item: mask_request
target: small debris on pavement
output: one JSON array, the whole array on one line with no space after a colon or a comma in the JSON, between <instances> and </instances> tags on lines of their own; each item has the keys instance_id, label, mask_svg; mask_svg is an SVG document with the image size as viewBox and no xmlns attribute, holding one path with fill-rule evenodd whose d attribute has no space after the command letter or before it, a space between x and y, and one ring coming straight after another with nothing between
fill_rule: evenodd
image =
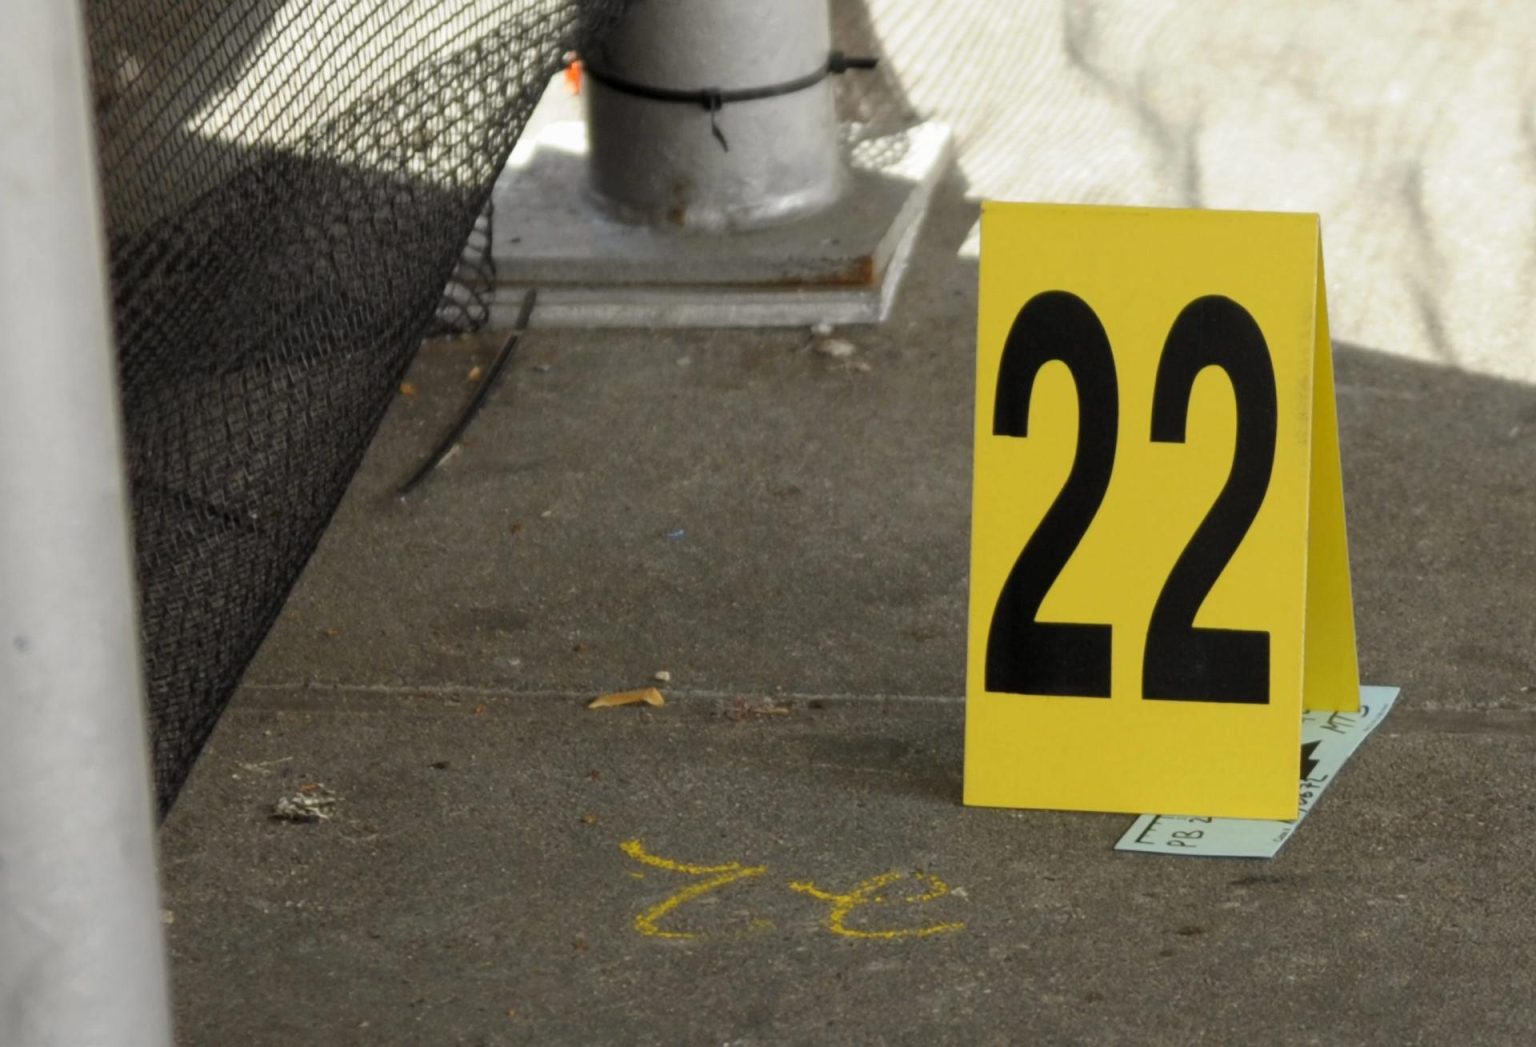
<instances>
[{"instance_id":1,"label":"small debris on pavement","mask_svg":"<svg viewBox=\"0 0 1536 1047\"><path fill-rule=\"evenodd\" d=\"M281 798L273 805L270 815L271 819L296 823L311 823L328 820L333 817L332 809L340 799L319 783L306 783L292 794Z\"/></svg>"},{"instance_id":2,"label":"small debris on pavement","mask_svg":"<svg viewBox=\"0 0 1536 1047\"><path fill-rule=\"evenodd\" d=\"M248 773L268 773L276 766L292 761L292 755L265 761L253 762L237 762L237 766Z\"/></svg>"},{"instance_id":3,"label":"small debris on pavement","mask_svg":"<svg viewBox=\"0 0 1536 1047\"><path fill-rule=\"evenodd\" d=\"M597 825L599 820L595 814L587 813L581 816L581 820L584 825L591 826Z\"/></svg>"},{"instance_id":4,"label":"small debris on pavement","mask_svg":"<svg viewBox=\"0 0 1536 1047\"><path fill-rule=\"evenodd\" d=\"M467 380L470 382L477 382L483 377L483 369L479 366L474 366L468 371Z\"/></svg>"},{"instance_id":5,"label":"small debris on pavement","mask_svg":"<svg viewBox=\"0 0 1536 1047\"><path fill-rule=\"evenodd\" d=\"M826 338L832 335L834 329L833 325L827 322L822 322L812 325L812 334L819 338Z\"/></svg>"},{"instance_id":6,"label":"small debris on pavement","mask_svg":"<svg viewBox=\"0 0 1536 1047\"><path fill-rule=\"evenodd\" d=\"M658 682L666 683L671 681L672 675L668 670L659 670L653 674L653 679Z\"/></svg>"},{"instance_id":7,"label":"small debris on pavement","mask_svg":"<svg viewBox=\"0 0 1536 1047\"><path fill-rule=\"evenodd\" d=\"M847 359L853 356L857 350L854 344L844 339L834 338L824 338L814 342L813 349L820 354L835 359Z\"/></svg>"},{"instance_id":8,"label":"small debris on pavement","mask_svg":"<svg viewBox=\"0 0 1536 1047\"><path fill-rule=\"evenodd\" d=\"M639 704L644 704L656 707L665 706L665 700L660 691L653 687L648 687L643 689L607 694L596 698L585 707L589 709L598 709Z\"/></svg>"},{"instance_id":9,"label":"small debris on pavement","mask_svg":"<svg viewBox=\"0 0 1536 1047\"><path fill-rule=\"evenodd\" d=\"M438 760L430 764L431 768L438 770L445 770L450 768L451 764L449 760Z\"/></svg>"},{"instance_id":10,"label":"small debris on pavement","mask_svg":"<svg viewBox=\"0 0 1536 1047\"><path fill-rule=\"evenodd\" d=\"M780 704L769 700L757 702L751 702L743 698L735 698L726 714L732 721L739 722L753 718L769 716L790 716L794 710L787 704Z\"/></svg>"},{"instance_id":11,"label":"small debris on pavement","mask_svg":"<svg viewBox=\"0 0 1536 1047\"><path fill-rule=\"evenodd\" d=\"M682 528L676 528L666 533L665 537L669 540L676 541L680 540L686 537L686 530Z\"/></svg>"},{"instance_id":12,"label":"small debris on pavement","mask_svg":"<svg viewBox=\"0 0 1536 1047\"><path fill-rule=\"evenodd\" d=\"M399 391L403 396L412 397L417 394L417 390L414 384L409 382L402 382L399 387Z\"/></svg>"}]
</instances>

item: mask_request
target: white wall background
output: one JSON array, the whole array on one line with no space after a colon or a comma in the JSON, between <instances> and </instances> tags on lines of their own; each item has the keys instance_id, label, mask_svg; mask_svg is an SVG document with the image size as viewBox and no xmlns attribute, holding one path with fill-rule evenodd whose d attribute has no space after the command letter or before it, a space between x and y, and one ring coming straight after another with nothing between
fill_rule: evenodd
<instances>
[{"instance_id":1,"label":"white wall background","mask_svg":"<svg viewBox=\"0 0 1536 1047\"><path fill-rule=\"evenodd\" d=\"M1011 199L1312 211L1322 213L1334 337L1374 349L1536 383L1536 3L1462 0L868 0L883 51L918 109L951 122L958 131L963 169L976 196Z\"/></svg>"}]
</instances>

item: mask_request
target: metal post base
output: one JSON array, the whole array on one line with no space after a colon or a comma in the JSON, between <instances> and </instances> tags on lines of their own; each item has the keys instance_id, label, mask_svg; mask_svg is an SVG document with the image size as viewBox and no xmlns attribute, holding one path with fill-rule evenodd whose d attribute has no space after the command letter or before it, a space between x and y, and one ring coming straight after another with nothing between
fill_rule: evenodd
<instances>
[{"instance_id":1,"label":"metal post base","mask_svg":"<svg viewBox=\"0 0 1536 1047\"><path fill-rule=\"evenodd\" d=\"M551 123L519 145L496 187L493 250L498 282L491 309L491 324L509 326L528 287L539 291L534 327L715 327L877 323L887 315L934 188L952 154L948 127L930 122L884 139L862 142L850 157L848 190L839 201L814 216L778 226L718 235L633 225L614 219L586 190L586 128L579 120Z\"/></svg>"}]
</instances>

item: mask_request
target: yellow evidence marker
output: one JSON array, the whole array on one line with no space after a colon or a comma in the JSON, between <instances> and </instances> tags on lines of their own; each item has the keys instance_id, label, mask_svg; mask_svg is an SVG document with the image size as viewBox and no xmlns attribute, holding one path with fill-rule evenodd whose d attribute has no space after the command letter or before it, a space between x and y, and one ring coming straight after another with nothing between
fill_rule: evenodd
<instances>
[{"instance_id":1,"label":"yellow evidence marker","mask_svg":"<svg viewBox=\"0 0 1536 1047\"><path fill-rule=\"evenodd\" d=\"M983 204L968 651L964 800L973 805L1274 819L1297 817L1302 709L1357 711L1359 690L1319 223L1316 215L989 203Z\"/></svg>"}]
</instances>

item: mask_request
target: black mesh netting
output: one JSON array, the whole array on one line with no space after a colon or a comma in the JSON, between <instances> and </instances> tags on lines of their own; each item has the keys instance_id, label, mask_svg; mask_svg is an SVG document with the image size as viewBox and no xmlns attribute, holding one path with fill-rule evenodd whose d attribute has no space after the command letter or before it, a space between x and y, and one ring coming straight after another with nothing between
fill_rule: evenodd
<instances>
[{"instance_id":1,"label":"black mesh netting","mask_svg":"<svg viewBox=\"0 0 1536 1047\"><path fill-rule=\"evenodd\" d=\"M161 813L167 809L341 497L420 339L441 311L451 326L473 288L445 291L516 137L564 53L602 31L626 0L87 0L136 539L156 784Z\"/></svg>"}]
</instances>

